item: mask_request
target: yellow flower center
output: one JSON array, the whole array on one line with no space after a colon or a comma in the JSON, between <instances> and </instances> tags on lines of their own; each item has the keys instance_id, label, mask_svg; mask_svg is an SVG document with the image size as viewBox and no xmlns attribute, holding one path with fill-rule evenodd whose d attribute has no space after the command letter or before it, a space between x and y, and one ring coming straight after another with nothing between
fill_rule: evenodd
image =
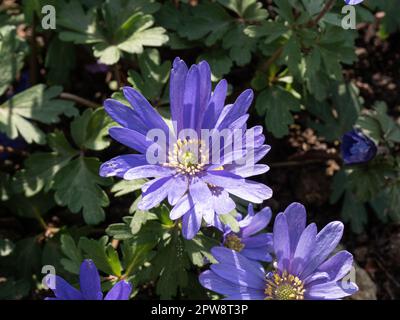
<instances>
[{"instance_id":1,"label":"yellow flower center","mask_svg":"<svg viewBox=\"0 0 400 320\"><path fill-rule=\"evenodd\" d=\"M225 237L224 246L226 247L234 250L238 252L242 251L245 246L241 241L239 237L236 235L232 233L233 234L229 234Z\"/></svg>"},{"instance_id":2,"label":"yellow flower center","mask_svg":"<svg viewBox=\"0 0 400 320\"><path fill-rule=\"evenodd\" d=\"M207 163L208 158L208 154L204 146L204 142L202 140L192 139L178 139L174 145L172 151L169 151L168 156L168 162L163 165L175 168L178 173L185 174L194 175L202 170Z\"/></svg>"},{"instance_id":3,"label":"yellow flower center","mask_svg":"<svg viewBox=\"0 0 400 320\"><path fill-rule=\"evenodd\" d=\"M303 282L296 276L291 275L284 271L281 276L278 272L273 272L273 274L267 278L266 289L265 287L266 300L303 300L305 291Z\"/></svg>"}]
</instances>

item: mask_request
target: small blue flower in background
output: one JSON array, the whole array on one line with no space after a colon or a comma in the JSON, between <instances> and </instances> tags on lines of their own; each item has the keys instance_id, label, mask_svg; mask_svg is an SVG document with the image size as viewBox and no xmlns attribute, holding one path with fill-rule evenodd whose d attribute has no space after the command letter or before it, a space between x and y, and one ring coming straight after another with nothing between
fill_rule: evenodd
<instances>
[{"instance_id":1,"label":"small blue flower in background","mask_svg":"<svg viewBox=\"0 0 400 320\"><path fill-rule=\"evenodd\" d=\"M361 131L355 129L343 135L341 148L343 159L345 164L352 164L363 163L372 160L375 156L377 152L377 148L374 142L362 133Z\"/></svg>"},{"instance_id":2,"label":"small blue flower in background","mask_svg":"<svg viewBox=\"0 0 400 320\"><path fill-rule=\"evenodd\" d=\"M262 233L256 234L260 231L266 228L271 218L272 212L268 207L255 214L252 204L249 204L248 209L248 214L243 220L241 215L239 213L237 218L239 222L240 231L237 233L232 232L229 226L223 226L224 236L223 245L228 248L240 252L240 254L252 260L271 262L272 258L270 254L272 251L272 233Z\"/></svg>"},{"instance_id":3,"label":"small blue flower in background","mask_svg":"<svg viewBox=\"0 0 400 320\"><path fill-rule=\"evenodd\" d=\"M345 0L345 3L349 5L356 5L361 3L365 0Z\"/></svg>"},{"instance_id":4,"label":"small blue flower in background","mask_svg":"<svg viewBox=\"0 0 400 320\"><path fill-rule=\"evenodd\" d=\"M100 276L96 267L92 260L87 259L82 262L80 269L80 290L78 290L72 286L61 277L52 275L47 275L45 279L46 283L52 290L55 296L46 298L46 300L103 300L103 295L101 288ZM132 285L123 280L116 283L104 298L104 300L128 300L132 290Z\"/></svg>"},{"instance_id":5,"label":"small blue flower in background","mask_svg":"<svg viewBox=\"0 0 400 320\"><path fill-rule=\"evenodd\" d=\"M227 299L286 300L325 300L340 299L355 293L358 289L355 283L351 282L342 283L341 279L349 273L352 267L353 257L348 251L341 251L328 258L339 243L343 232L343 223L336 221L330 223L317 234L317 226L313 223L306 227L306 212L304 206L294 202L282 213L278 214L275 220L273 234L273 245L276 258L275 269L268 273L260 263L248 259L236 251L221 247L214 247L211 252L218 263L210 266L210 270L203 272L199 277L200 283L206 288L226 296Z\"/></svg>"},{"instance_id":6,"label":"small blue flower in background","mask_svg":"<svg viewBox=\"0 0 400 320\"><path fill-rule=\"evenodd\" d=\"M182 218L182 234L187 239L191 239L199 232L203 219L209 225L216 226L220 225L218 215L230 213L237 206L231 198L230 194L254 203L261 203L272 196L272 190L265 185L246 179L252 176L262 174L270 169L267 165L257 163L270 151L270 146L264 144L265 139L260 125L247 130L246 122L249 116L247 112L253 100L253 90L245 90L233 104L224 106L227 90L227 82L221 79L212 93L211 72L208 63L203 61L188 68L184 61L176 57L173 63L170 82L170 96L171 116L175 128L171 131L167 124L141 93L130 87L123 88L123 92L132 108L112 99L107 99L104 104L106 112L122 127L114 127L109 130L110 137L140 153L118 156L102 164L99 175L106 177L117 176L127 180L142 178L153 178L142 187L142 198L138 205L141 210L148 210L158 205L166 198L173 208L170 213L170 218L174 220ZM219 148L212 144L207 147L205 141L183 137L178 139L183 130L193 130L200 138L202 129L216 132L227 131L232 144L241 141L243 147L239 150L233 150L223 143ZM148 149L157 144L160 150L167 155L165 163L150 164L146 156ZM147 140L147 133L153 129L161 130L167 138L167 146ZM218 161L209 163L208 157L216 152L212 148L219 150L222 155ZM241 163L235 161L250 153L254 155L252 163ZM254 142L251 147L246 144L245 136L249 131ZM234 130L242 130L241 135L236 136Z\"/></svg>"},{"instance_id":7,"label":"small blue flower in background","mask_svg":"<svg viewBox=\"0 0 400 320\"><path fill-rule=\"evenodd\" d=\"M0 133L0 160L4 160L8 158L12 152L11 150L23 150L27 146L26 142L22 139L21 138L11 139L5 134L1 132Z\"/></svg>"}]
</instances>

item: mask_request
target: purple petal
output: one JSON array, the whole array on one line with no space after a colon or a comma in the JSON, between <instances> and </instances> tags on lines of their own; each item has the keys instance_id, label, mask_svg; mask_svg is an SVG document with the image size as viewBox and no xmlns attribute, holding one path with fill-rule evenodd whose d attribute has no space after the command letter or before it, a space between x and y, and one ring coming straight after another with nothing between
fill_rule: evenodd
<instances>
[{"instance_id":1,"label":"purple petal","mask_svg":"<svg viewBox=\"0 0 400 320\"><path fill-rule=\"evenodd\" d=\"M154 109L143 95L134 89L130 87L124 87L123 92L126 98L133 107L144 124L150 129L159 129L163 130L167 137L169 136L169 130L168 126L157 111Z\"/></svg>"},{"instance_id":2,"label":"purple petal","mask_svg":"<svg viewBox=\"0 0 400 320\"><path fill-rule=\"evenodd\" d=\"M324 272L328 273L330 281L336 281L341 279L349 273L352 267L353 262L353 258L352 254L347 251L340 251L320 265L317 271Z\"/></svg>"},{"instance_id":3,"label":"purple petal","mask_svg":"<svg viewBox=\"0 0 400 320\"><path fill-rule=\"evenodd\" d=\"M216 219L216 217L214 209L211 207L202 207L204 208L197 209L201 213L204 220L208 226L214 226L215 222L219 220L220 219ZM199 204L196 204L196 208L199 207Z\"/></svg>"},{"instance_id":4,"label":"purple petal","mask_svg":"<svg viewBox=\"0 0 400 320\"><path fill-rule=\"evenodd\" d=\"M126 180L131 180L143 178L158 177L162 177L169 176L173 175L175 171L169 168L158 165L142 165L144 166L139 166L132 168L127 171L123 177Z\"/></svg>"},{"instance_id":5,"label":"purple petal","mask_svg":"<svg viewBox=\"0 0 400 320\"><path fill-rule=\"evenodd\" d=\"M109 129L109 133L111 137L121 143L141 153L145 154L148 149L154 142L146 140L146 136L136 131L130 129L119 127L113 127Z\"/></svg>"},{"instance_id":6,"label":"purple petal","mask_svg":"<svg viewBox=\"0 0 400 320\"><path fill-rule=\"evenodd\" d=\"M290 263L290 237L288 225L286 215L280 212L276 218L274 224L273 233L274 239L273 239L275 255L276 255L278 263L278 269L281 271L288 270Z\"/></svg>"},{"instance_id":7,"label":"purple petal","mask_svg":"<svg viewBox=\"0 0 400 320\"><path fill-rule=\"evenodd\" d=\"M306 285L312 285L321 283L325 283L329 281L329 274L325 272L316 272L306 277L308 278L303 279L303 283Z\"/></svg>"},{"instance_id":8,"label":"purple petal","mask_svg":"<svg viewBox=\"0 0 400 320\"><path fill-rule=\"evenodd\" d=\"M273 241L273 237L272 233L262 233L257 235L246 238L243 238L242 241L245 246L245 248L254 249L252 248L264 247L266 246L272 249Z\"/></svg>"},{"instance_id":9,"label":"purple petal","mask_svg":"<svg viewBox=\"0 0 400 320\"><path fill-rule=\"evenodd\" d=\"M166 198L168 194L168 190L172 180L171 176L166 176L168 177L164 177L158 178L153 180L150 186L145 186L147 187L146 191L142 193L142 198L139 203L137 207L141 210L148 210L152 208L160 203Z\"/></svg>"},{"instance_id":10,"label":"purple petal","mask_svg":"<svg viewBox=\"0 0 400 320\"><path fill-rule=\"evenodd\" d=\"M183 98L185 90L185 82L188 70L186 64L180 58L176 58L173 63L173 69L171 70L170 83L170 95L171 117L172 119L177 125L176 131L177 135L182 129L183 123Z\"/></svg>"},{"instance_id":11,"label":"purple petal","mask_svg":"<svg viewBox=\"0 0 400 320\"><path fill-rule=\"evenodd\" d=\"M289 229L290 239L290 245L291 255L293 256L295 250L300 237L306 225L306 212L305 208L302 204L294 202L287 207L284 212L285 216L286 216Z\"/></svg>"},{"instance_id":12,"label":"purple petal","mask_svg":"<svg viewBox=\"0 0 400 320\"><path fill-rule=\"evenodd\" d=\"M248 89L241 93L232 106L222 119L219 119L217 125L216 124L217 129L221 130L229 127L229 125L242 116L246 114L252 102L254 95L252 89Z\"/></svg>"},{"instance_id":13,"label":"purple petal","mask_svg":"<svg viewBox=\"0 0 400 320\"><path fill-rule=\"evenodd\" d=\"M235 265L230 265L219 263L217 264L211 264L210 268L215 274L224 279L233 283L238 286L248 287L255 289L262 289L265 285L265 280L260 278L253 274L249 271L245 269L239 268Z\"/></svg>"},{"instance_id":14,"label":"purple petal","mask_svg":"<svg viewBox=\"0 0 400 320\"><path fill-rule=\"evenodd\" d=\"M260 290L254 292L235 294L237 295L231 295L224 299L222 300L264 300L265 298L265 294Z\"/></svg>"},{"instance_id":15,"label":"purple petal","mask_svg":"<svg viewBox=\"0 0 400 320\"><path fill-rule=\"evenodd\" d=\"M272 214L272 213L269 207L267 207L263 209L258 213L252 217L250 224L241 230L242 232L242 237L246 238L257 233L258 232L264 229L268 224L271 218Z\"/></svg>"},{"instance_id":16,"label":"purple petal","mask_svg":"<svg viewBox=\"0 0 400 320\"><path fill-rule=\"evenodd\" d=\"M271 255L267 252L269 252L270 247L263 245L265 246L254 248L249 248L245 247L240 253L247 258L252 260L269 262L273 261Z\"/></svg>"},{"instance_id":17,"label":"purple petal","mask_svg":"<svg viewBox=\"0 0 400 320\"><path fill-rule=\"evenodd\" d=\"M211 96L211 73L209 64L205 61L201 61L198 65L200 79L199 90L199 110L197 110L196 118L195 123L196 124L194 128L199 132L200 132L201 127L206 109Z\"/></svg>"},{"instance_id":18,"label":"purple petal","mask_svg":"<svg viewBox=\"0 0 400 320\"><path fill-rule=\"evenodd\" d=\"M266 173L270 169L268 165L260 164L255 164L257 165L245 166L233 166L228 169L227 167L226 170L244 178L250 177Z\"/></svg>"},{"instance_id":19,"label":"purple petal","mask_svg":"<svg viewBox=\"0 0 400 320\"><path fill-rule=\"evenodd\" d=\"M356 284L352 283L347 283L348 287L344 288L342 283L333 281L333 282L324 283L315 285L312 285L306 289L306 298L308 299L323 300L327 300L340 299L351 295L357 292L358 288Z\"/></svg>"},{"instance_id":20,"label":"purple petal","mask_svg":"<svg viewBox=\"0 0 400 320\"><path fill-rule=\"evenodd\" d=\"M176 204L172 209L170 212L170 217L173 221L174 220L178 219L187 213L193 208L194 204L192 198L187 195L184 195Z\"/></svg>"},{"instance_id":21,"label":"purple petal","mask_svg":"<svg viewBox=\"0 0 400 320\"><path fill-rule=\"evenodd\" d=\"M210 209L212 205L211 199L212 195L210 190L206 183L199 179L193 179L189 186L189 191L193 201L201 211Z\"/></svg>"},{"instance_id":22,"label":"purple petal","mask_svg":"<svg viewBox=\"0 0 400 320\"><path fill-rule=\"evenodd\" d=\"M222 79L216 86L214 91L211 97L206 111L204 117L202 128L207 129L213 129L221 113L224 106L225 101L227 92L227 87L228 87L226 79Z\"/></svg>"},{"instance_id":23,"label":"purple petal","mask_svg":"<svg viewBox=\"0 0 400 320\"><path fill-rule=\"evenodd\" d=\"M184 238L189 240L193 238L199 231L201 226L202 217L201 213L199 213L195 211L195 207L192 207L189 211L189 212L184 215L182 219L182 234Z\"/></svg>"},{"instance_id":24,"label":"purple petal","mask_svg":"<svg viewBox=\"0 0 400 320\"><path fill-rule=\"evenodd\" d=\"M128 170L138 166L143 166L147 163L145 155L139 154L133 154L127 155L118 156L102 164L99 171L100 176L104 177L108 177L115 176L122 178Z\"/></svg>"},{"instance_id":25,"label":"purple petal","mask_svg":"<svg viewBox=\"0 0 400 320\"><path fill-rule=\"evenodd\" d=\"M86 300L102 300L103 296L101 289L100 281L100 277L97 269L93 261L89 259L85 259L82 263L80 269L80 289L82 293Z\"/></svg>"},{"instance_id":26,"label":"purple petal","mask_svg":"<svg viewBox=\"0 0 400 320\"><path fill-rule=\"evenodd\" d=\"M49 274L45 278L46 283L49 288L51 288L55 295L57 301L58 300L83 300L85 299L80 291L73 287L61 277ZM52 299L54 298L48 298L48 300ZM54 286L54 288L51 287Z\"/></svg>"},{"instance_id":27,"label":"purple petal","mask_svg":"<svg viewBox=\"0 0 400 320\"><path fill-rule=\"evenodd\" d=\"M168 200L170 204L170 205L174 206L182 197L188 189L188 180L186 176L182 175L180 176L175 176L172 178L172 182L168 191Z\"/></svg>"},{"instance_id":28,"label":"purple petal","mask_svg":"<svg viewBox=\"0 0 400 320\"><path fill-rule=\"evenodd\" d=\"M142 121L136 112L131 108L127 106L116 100L110 99L106 99L104 105L105 111L109 114L112 119L122 126L126 128L134 130L142 134L142 135L146 135L149 129Z\"/></svg>"},{"instance_id":29,"label":"purple petal","mask_svg":"<svg viewBox=\"0 0 400 320\"><path fill-rule=\"evenodd\" d=\"M315 247L316 238L317 232L317 226L313 223L308 225L301 235L294 253L290 272L294 275L300 275L302 272L305 266L308 262L311 255Z\"/></svg>"},{"instance_id":30,"label":"purple petal","mask_svg":"<svg viewBox=\"0 0 400 320\"><path fill-rule=\"evenodd\" d=\"M272 196L272 190L268 187L262 184L247 180L228 172L222 170L220 171L208 171L208 175L204 176L203 180L211 184L222 187L230 193L250 202L257 203L261 203Z\"/></svg>"},{"instance_id":31,"label":"purple petal","mask_svg":"<svg viewBox=\"0 0 400 320\"><path fill-rule=\"evenodd\" d=\"M328 257L338 244L342 236L344 227L342 223L338 221L330 223L321 230L318 234L316 238L316 242L315 247L312 254L309 258L308 262L302 273L302 278L306 277L319 267L322 262Z\"/></svg>"},{"instance_id":32,"label":"purple petal","mask_svg":"<svg viewBox=\"0 0 400 320\"><path fill-rule=\"evenodd\" d=\"M187 76L185 84L185 88L183 100L183 129L193 129L197 126L196 119L198 118L198 114L197 114L200 110L200 74L199 69L197 65L192 65L189 70Z\"/></svg>"},{"instance_id":33,"label":"purple petal","mask_svg":"<svg viewBox=\"0 0 400 320\"><path fill-rule=\"evenodd\" d=\"M246 216L250 217L253 217L255 214L253 204L249 203L248 206L248 211L247 209L248 215Z\"/></svg>"},{"instance_id":34,"label":"purple petal","mask_svg":"<svg viewBox=\"0 0 400 320\"><path fill-rule=\"evenodd\" d=\"M261 264L255 261L252 261L244 257L237 252L233 250L227 248L221 247L215 247L211 249L211 252L214 257L220 264L233 266L239 270L244 270L251 273L258 278L263 281L265 280L265 274L264 269ZM231 277L236 277L233 273Z\"/></svg>"},{"instance_id":35,"label":"purple petal","mask_svg":"<svg viewBox=\"0 0 400 320\"><path fill-rule=\"evenodd\" d=\"M200 284L204 287L217 293L231 297L232 296L238 297L238 299L246 299L243 297L247 297L253 299L263 299L264 296L262 295L263 291L259 290L255 290L244 286L238 286L229 281L228 281L218 276L213 272L208 270L200 274L199 279Z\"/></svg>"},{"instance_id":36,"label":"purple petal","mask_svg":"<svg viewBox=\"0 0 400 320\"><path fill-rule=\"evenodd\" d=\"M213 193L212 198L213 203L213 207L217 215L224 214L226 214L230 212L236 208L236 204L235 203L229 196L228 192L222 190Z\"/></svg>"},{"instance_id":37,"label":"purple petal","mask_svg":"<svg viewBox=\"0 0 400 320\"><path fill-rule=\"evenodd\" d=\"M132 286L129 282L125 281L118 281L107 294L104 299L105 300L128 300L132 290Z\"/></svg>"}]
</instances>

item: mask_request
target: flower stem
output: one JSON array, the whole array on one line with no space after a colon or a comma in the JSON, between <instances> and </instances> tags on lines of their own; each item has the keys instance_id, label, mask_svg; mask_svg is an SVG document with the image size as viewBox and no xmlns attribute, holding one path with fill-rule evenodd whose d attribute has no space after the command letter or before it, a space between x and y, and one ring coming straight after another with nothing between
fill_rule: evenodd
<instances>
[{"instance_id":1,"label":"flower stem","mask_svg":"<svg viewBox=\"0 0 400 320\"><path fill-rule=\"evenodd\" d=\"M46 232L48 228L48 227L46 223L42 217L38 209L34 207L33 210L33 212L34 216L39 223Z\"/></svg>"},{"instance_id":2,"label":"flower stem","mask_svg":"<svg viewBox=\"0 0 400 320\"><path fill-rule=\"evenodd\" d=\"M88 100L86 99L70 93L68 93L62 92L59 97L62 99L72 101L78 104L91 108L98 108L99 106L100 105L96 103Z\"/></svg>"},{"instance_id":3,"label":"flower stem","mask_svg":"<svg viewBox=\"0 0 400 320\"><path fill-rule=\"evenodd\" d=\"M317 25L321 19L325 16L325 14L329 12L333 6L336 0L329 0L325 5L318 15L315 19L310 21L306 26L311 28Z\"/></svg>"}]
</instances>

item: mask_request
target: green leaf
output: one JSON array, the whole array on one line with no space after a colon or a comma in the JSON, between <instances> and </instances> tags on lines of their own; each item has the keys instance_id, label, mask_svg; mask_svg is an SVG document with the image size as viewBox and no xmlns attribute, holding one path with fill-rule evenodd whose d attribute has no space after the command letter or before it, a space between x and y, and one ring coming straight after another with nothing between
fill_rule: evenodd
<instances>
[{"instance_id":1,"label":"green leaf","mask_svg":"<svg viewBox=\"0 0 400 320\"><path fill-rule=\"evenodd\" d=\"M337 140L347 131L351 130L357 120L361 105L362 99L359 97L357 88L352 84L340 84L336 83L331 85L329 90L331 94L332 106L326 101L320 102L310 98L306 101L307 110L317 117L320 121L308 122L309 126L316 130L329 141Z\"/></svg>"},{"instance_id":2,"label":"green leaf","mask_svg":"<svg viewBox=\"0 0 400 320\"><path fill-rule=\"evenodd\" d=\"M61 205L68 206L72 213L77 213L82 210L85 222L89 224L97 224L105 219L105 215L103 208L109 205L109 200L107 195L100 186L105 186L109 184L109 180L101 178L98 174L100 165L98 158L85 158L81 156L68 164L59 171L56 175L54 185L56 201Z\"/></svg>"},{"instance_id":3,"label":"green leaf","mask_svg":"<svg viewBox=\"0 0 400 320\"><path fill-rule=\"evenodd\" d=\"M71 133L74 140L77 145L81 148L85 148L98 151L102 150L108 147L110 143L108 136L108 129L113 126L113 122L109 116L106 113L103 108L98 108L94 110L89 109L85 110L83 114L75 118L71 125Z\"/></svg>"},{"instance_id":4,"label":"green leaf","mask_svg":"<svg viewBox=\"0 0 400 320\"><path fill-rule=\"evenodd\" d=\"M93 44L94 56L98 58L100 62L111 65L117 63L122 56L122 52L126 52L132 54L139 54L143 52L143 47L150 46L160 46L168 41L168 37L165 33L165 29L158 27L153 27L154 23L154 18L149 14L145 14L155 12L159 7L158 3L142 1L131 1L121 0L105 1L100 8L93 8L86 13L79 1L74 0L64 6L60 11L57 23L63 29L60 33L61 40L66 41L71 41L75 43Z\"/></svg>"},{"instance_id":5,"label":"green leaf","mask_svg":"<svg viewBox=\"0 0 400 320\"><path fill-rule=\"evenodd\" d=\"M3 299L12 300L20 300L24 297L28 295L31 288L30 289L30 284L29 280L23 278L17 280L13 278L7 278L6 280L0 283L0 299L5 300Z\"/></svg>"},{"instance_id":6,"label":"green leaf","mask_svg":"<svg viewBox=\"0 0 400 320\"><path fill-rule=\"evenodd\" d=\"M387 0L383 1L377 0L368 0L368 5L370 5L372 9L378 9L385 12L382 23L382 27L385 33L390 33L394 32L400 28L400 21L399 17L397 13L398 5L398 1L396 0Z\"/></svg>"},{"instance_id":7,"label":"green leaf","mask_svg":"<svg viewBox=\"0 0 400 320\"><path fill-rule=\"evenodd\" d=\"M258 38L262 37L265 44L269 44L278 39L288 32L290 30L287 25L282 22L272 21L264 21L258 25L252 25L248 26L244 29L244 33L248 36L252 38Z\"/></svg>"},{"instance_id":8,"label":"green leaf","mask_svg":"<svg viewBox=\"0 0 400 320\"><path fill-rule=\"evenodd\" d=\"M57 131L48 135L47 140L48 144L53 151L49 153L44 153L40 152L34 153L25 161L25 170L20 171L16 176L16 181L13 183L16 189L23 192L28 197L36 194L42 190L46 192L52 189L55 177L59 170L69 163L72 158L78 155L78 151L72 148L62 132Z\"/></svg>"},{"instance_id":9,"label":"green leaf","mask_svg":"<svg viewBox=\"0 0 400 320\"><path fill-rule=\"evenodd\" d=\"M185 253L183 240L178 235L174 234L168 244L164 247L158 249L156 257L152 261L153 268L152 269L154 276L160 276L157 282L156 291L159 294L161 299L169 299L176 296L179 288L185 288L188 284L187 268L189 267L189 261L187 256Z\"/></svg>"},{"instance_id":10,"label":"green leaf","mask_svg":"<svg viewBox=\"0 0 400 320\"><path fill-rule=\"evenodd\" d=\"M156 244L155 242L139 243L130 243L128 240L121 245L121 250L123 254L123 263L125 271L125 277L136 273L141 266L147 261L151 260L155 254L152 251Z\"/></svg>"},{"instance_id":11,"label":"green leaf","mask_svg":"<svg viewBox=\"0 0 400 320\"><path fill-rule=\"evenodd\" d=\"M393 166L389 163L377 161L374 161L369 163L364 166L356 166L353 168L349 169L349 175L348 177L350 185L349 186L355 195L360 201L365 202L374 198L384 186L386 178L394 174L395 174Z\"/></svg>"},{"instance_id":12,"label":"green leaf","mask_svg":"<svg viewBox=\"0 0 400 320\"><path fill-rule=\"evenodd\" d=\"M184 37L190 40L195 40L204 39L204 44L207 46L211 46L223 38L226 33L232 26L233 19L231 17L221 6L216 3L202 3L197 6L190 8L190 13L183 15L181 23L174 26L180 36Z\"/></svg>"},{"instance_id":13,"label":"green leaf","mask_svg":"<svg viewBox=\"0 0 400 320\"><path fill-rule=\"evenodd\" d=\"M57 10L57 26L62 30L59 35L60 39L64 41L71 41L75 43L97 43L103 41L103 37L99 31L96 23L95 8L87 12L86 13L78 0L73 0L68 2L64 2L60 10Z\"/></svg>"},{"instance_id":14,"label":"green leaf","mask_svg":"<svg viewBox=\"0 0 400 320\"><path fill-rule=\"evenodd\" d=\"M60 115L72 116L76 114L77 110L73 106L72 102L59 99L56 98L62 92L62 87L51 87L46 90L44 84L39 84L24 91L14 96L6 102L0 105L0 130L6 133L10 138L15 139L20 135L28 142L44 143L45 138L43 132L31 122L27 120L35 120L47 124L55 123L59 121Z\"/></svg>"},{"instance_id":15,"label":"green leaf","mask_svg":"<svg viewBox=\"0 0 400 320\"><path fill-rule=\"evenodd\" d=\"M161 99L163 90L168 80L172 62L168 61L161 63L159 52L155 49L149 49L144 51L144 53L139 56L139 60L140 74L133 70L128 71L129 76L128 80L134 88L138 90L149 100L153 102L157 102Z\"/></svg>"},{"instance_id":16,"label":"green leaf","mask_svg":"<svg viewBox=\"0 0 400 320\"><path fill-rule=\"evenodd\" d=\"M268 88L260 93L256 101L256 109L260 115L265 115L266 128L273 133L274 136L280 138L287 134L288 134L288 126L294 122L291 111L300 111L300 101L297 99L290 93L279 86L273 86L275 87Z\"/></svg>"},{"instance_id":17,"label":"green leaf","mask_svg":"<svg viewBox=\"0 0 400 320\"><path fill-rule=\"evenodd\" d=\"M28 198L21 194L14 194L5 205L13 212L22 217L35 218L35 219L45 214L52 209L55 205L52 194L46 194L40 193Z\"/></svg>"},{"instance_id":18,"label":"green leaf","mask_svg":"<svg viewBox=\"0 0 400 320\"><path fill-rule=\"evenodd\" d=\"M67 258L62 258L61 263L66 271L76 274L79 274L80 266L83 260L82 252L76 245L75 241L71 236L67 234L63 234L60 239L61 245L61 249L64 254Z\"/></svg>"},{"instance_id":19,"label":"green leaf","mask_svg":"<svg viewBox=\"0 0 400 320\"><path fill-rule=\"evenodd\" d=\"M212 76L212 80L214 81L220 79L225 75L229 73L233 65L233 63L230 57L226 55L226 53L222 50L211 50L213 51L208 51L205 53L199 56L199 60L205 60L209 63L211 70Z\"/></svg>"},{"instance_id":20,"label":"green leaf","mask_svg":"<svg viewBox=\"0 0 400 320\"><path fill-rule=\"evenodd\" d=\"M253 21L261 21L267 19L268 15L268 10L264 9L262 3L255 0L218 0L218 2L229 9L233 11L240 17L246 20Z\"/></svg>"},{"instance_id":21,"label":"green leaf","mask_svg":"<svg viewBox=\"0 0 400 320\"><path fill-rule=\"evenodd\" d=\"M83 250L87 257L88 258L92 259L98 269L110 275L114 275L120 277L122 274L122 267L118 255L117 251L110 245L112 244L107 244L108 240L108 236L103 236L101 239L97 240L90 239L83 237L79 239L78 247Z\"/></svg>"},{"instance_id":22,"label":"green leaf","mask_svg":"<svg viewBox=\"0 0 400 320\"><path fill-rule=\"evenodd\" d=\"M132 217L128 216L127 217L123 217L123 219L124 223L117 223L109 225L106 230L106 233L110 236L118 240L125 240L130 239L134 236L131 232L130 223L132 219Z\"/></svg>"},{"instance_id":23,"label":"green leaf","mask_svg":"<svg viewBox=\"0 0 400 320\"><path fill-rule=\"evenodd\" d=\"M154 19L149 15L141 15L141 14L135 17L135 21L132 25L129 38L122 42L118 44L118 49L130 53L135 53L139 54L143 52L143 47L148 46L155 46L157 47L162 45L168 41L168 36L165 34L166 30L161 27L152 27L154 23Z\"/></svg>"},{"instance_id":24,"label":"green leaf","mask_svg":"<svg viewBox=\"0 0 400 320\"><path fill-rule=\"evenodd\" d=\"M48 71L47 78L47 83L52 85L57 84L64 84L62 85L69 84L70 74L76 64L75 52L75 48L73 44L66 42L61 41L59 38L53 38L50 43L49 47L46 54L45 65ZM69 59L65 59L66 56Z\"/></svg>"},{"instance_id":25,"label":"green leaf","mask_svg":"<svg viewBox=\"0 0 400 320\"><path fill-rule=\"evenodd\" d=\"M134 235L138 233L143 225L147 222L148 216L148 212L146 211L136 210L134 215L130 223L130 229L132 234Z\"/></svg>"},{"instance_id":26,"label":"green leaf","mask_svg":"<svg viewBox=\"0 0 400 320\"><path fill-rule=\"evenodd\" d=\"M99 58L99 62L101 63L110 65L115 64L119 61L121 57L121 53L117 46L113 45L109 45L105 43L101 43L96 45L93 47L93 53L96 58Z\"/></svg>"},{"instance_id":27,"label":"green leaf","mask_svg":"<svg viewBox=\"0 0 400 320\"><path fill-rule=\"evenodd\" d=\"M244 66L246 64L250 62L252 53L256 50L256 39L250 37L246 35L244 31L246 27L243 25L238 25L234 28L231 28L224 37L222 45L224 49L228 49L230 58L234 61L240 66Z\"/></svg>"},{"instance_id":28,"label":"green leaf","mask_svg":"<svg viewBox=\"0 0 400 320\"><path fill-rule=\"evenodd\" d=\"M149 181L146 179L136 179L134 180L121 180L116 183L112 186L111 191L114 195L115 197L119 197L133 192L140 189L146 181Z\"/></svg>"},{"instance_id":29,"label":"green leaf","mask_svg":"<svg viewBox=\"0 0 400 320\"><path fill-rule=\"evenodd\" d=\"M16 32L16 28L13 26L4 26L0 28L0 96L2 96L5 91L10 84L15 80L17 75L23 67L24 58L27 51L27 47L24 41L17 36Z\"/></svg>"},{"instance_id":30,"label":"green leaf","mask_svg":"<svg viewBox=\"0 0 400 320\"><path fill-rule=\"evenodd\" d=\"M36 237L29 237L18 241L13 254L15 254L15 262L18 267L16 271L17 275L20 277L31 279L32 275L39 273L41 266L41 255L42 251Z\"/></svg>"},{"instance_id":31,"label":"green leaf","mask_svg":"<svg viewBox=\"0 0 400 320\"><path fill-rule=\"evenodd\" d=\"M286 43L284 47L283 48L283 52L282 54L285 59L286 63L288 66L289 70L294 77L299 77L301 73L300 69L301 57L302 57L301 53L301 49L299 41L296 37L291 37Z\"/></svg>"},{"instance_id":32,"label":"green leaf","mask_svg":"<svg viewBox=\"0 0 400 320\"><path fill-rule=\"evenodd\" d=\"M387 114L387 106L385 102L378 101L375 105L373 111L369 110L359 117L357 124L363 131L377 143L381 140L389 141L387 142L391 143L400 143L400 125L397 124L393 118Z\"/></svg>"},{"instance_id":33,"label":"green leaf","mask_svg":"<svg viewBox=\"0 0 400 320\"><path fill-rule=\"evenodd\" d=\"M222 223L229 226L232 231L235 232L239 232L240 230L240 228L237 219L235 218L236 214L237 214L235 210L232 212L227 214L219 215L219 218Z\"/></svg>"},{"instance_id":34,"label":"green leaf","mask_svg":"<svg viewBox=\"0 0 400 320\"><path fill-rule=\"evenodd\" d=\"M191 240L184 240L185 250L189 257L191 261L195 266L202 267L209 262L213 263L217 262L211 254L210 251L212 247L220 245L220 243L214 239L208 237L200 233Z\"/></svg>"},{"instance_id":35,"label":"green leaf","mask_svg":"<svg viewBox=\"0 0 400 320\"><path fill-rule=\"evenodd\" d=\"M363 231L368 219L367 218L367 213L363 203L358 201L350 192L346 192L342 209L342 217L344 222L349 222L353 231L354 232L359 234Z\"/></svg>"},{"instance_id":36,"label":"green leaf","mask_svg":"<svg viewBox=\"0 0 400 320\"><path fill-rule=\"evenodd\" d=\"M332 185L332 192L330 198L330 203L333 204L337 202L342 196L345 192L347 187L348 182L347 178L346 171L342 169L335 174L333 178Z\"/></svg>"},{"instance_id":37,"label":"green leaf","mask_svg":"<svg viewBox=\"0 0 400 320\"><path fill-rule=\"evenodd\" d=\"M323 101L327 98L329 89L331 82L328 75L322 70L321 66L322 60L320 51L314 48L311 53L306 56L304 60L305 64L304 80L305 80L307 90L319 101Z\"/></svg>"}]
</instances>

